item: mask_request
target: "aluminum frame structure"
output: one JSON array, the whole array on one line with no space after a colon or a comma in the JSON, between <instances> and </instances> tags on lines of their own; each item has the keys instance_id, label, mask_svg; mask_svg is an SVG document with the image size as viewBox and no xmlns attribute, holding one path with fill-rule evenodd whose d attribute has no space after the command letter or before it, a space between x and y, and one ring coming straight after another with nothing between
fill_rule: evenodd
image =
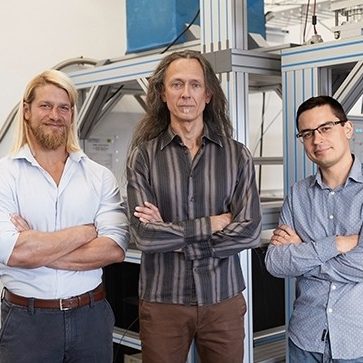
<instances>
[{"instance_id":1,"label":"aluminum frame structure","mask_svg":"<svg viewBox=\"0 0 363 363\"><path fill-rule=\"evenodd\" d=\"M177 49L187 48L201 51L211 62L219 77L229 103L230 115L235 131L236 139L248 145L248 99L249 87L269 87L279 89L281 81L281 69L280 56L266 52L247 50L247 8L245 0L200 0L201 40L185 43ZM89 97L95 97L100 87L122 85L122 92L134 92L140 99L140 94L144 92L147 86L147 79L152 73L156 66L163 57L175 49L175 47L164 54L150 54L150 52L136 56L126 56L119 60L85 71L72 72L70 75L78 89L93 87ZM247 250L240 254L240 260L246 282L245 296L248 306L248 310L245 320L245 362L253 362L252 289L252 258L251 251ZM276 222L279 206L269 205L265 210L264 219L268 228L272 228ZM87 125L87 132L81 133L81 137L86 137L92 129ZM91 113L81 109L80 113L86 115ZM91 114L97 114L96 110Z\"/></svg>"}]
</instances>

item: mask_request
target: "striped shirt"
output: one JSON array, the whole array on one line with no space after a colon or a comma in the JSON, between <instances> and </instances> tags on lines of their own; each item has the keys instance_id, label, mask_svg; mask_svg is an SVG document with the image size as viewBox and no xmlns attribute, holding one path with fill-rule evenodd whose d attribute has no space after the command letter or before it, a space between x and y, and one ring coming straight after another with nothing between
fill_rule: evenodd
<instances>
[{"instance_id":1,"label":"striped shirt","mask_svg":"<svg viewBox=\"0 0 363 363\"><path fill-rule=\"evenodd\" d=\"M326 335L329 331L332 358L348 360L363 357L363 244L362 239L363 203L363 179L361 163L356 157L351 170L344 185L333 190L323 184L320 172L295 184L285 199L279 223L291 226L303 241L302 243L277 246L270 245L266 255L266 267L271 274L278 277L296 277L296 298L292 315L289 325L289 336L295 344L303 350L320 353L324 352ZM340 254L336 246L336 235L346 236L351 235L360 235L358 246L344 254Z\"/></svg>"},{"instance_id":2,"label":"striped shirt","mask_svg":"<svg viewBox=\"0 0 363 363\"><path fill-rule=\"evenodd\" d=\"M232 139L214 135L205 127L201 146L196 156L192 159L189 151L180 138L169 129L158 137L135 148L129 156L127 170L128 184L127 188L130 218L131 239L142 252L139 291L141 299L152 302L160 302L180 304L196 304L200 305L216 303L235 295L245 288L238 252L258 245L261 227L261 215L259 197L256 186L253 161L249 152L244 145ZM136 206L143 205L144 200L150 202L159 208L163 221L158 223L142 223L133 214ZM212 233L211 228L210 216L231 212L233 221L220 232Z\"/></svg>"}]
</instances>

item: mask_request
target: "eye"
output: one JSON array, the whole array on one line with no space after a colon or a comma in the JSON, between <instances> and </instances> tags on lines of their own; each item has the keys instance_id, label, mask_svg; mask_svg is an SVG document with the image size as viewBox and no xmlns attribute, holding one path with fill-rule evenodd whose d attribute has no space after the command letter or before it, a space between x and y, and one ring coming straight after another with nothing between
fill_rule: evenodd
<instances>
[{"instance_id":1,"label":"eye","mask_svg":"<svg viewBox=\"0 0 363 363\"><path fill-rule=\"evenodd\" d=\"M72 108L68 105L61 105L59 108L59 110L63 113L69 113L71 109Z\"/></svg>"},{"instance_id":2,"label":"eye","mask_svg":"<svg viewBox=\"0 0 363 363\"><path fill-rule=\"evenodd\" d=\"M301 135L302 138L304 139L308 139L312 137L313 135L313 131L305 131L307 132L303 132Z\"/></svg>"},{"instance_id":3,"label":"eye","mask_svg":"<svg viewBox=\"0 0 363 363\"><path fill-rule=\"evenodd\" d=\"M181 89L183 85L182 82L178 81L174 82L171 84L171 86L172 88L177 89Z\"/></svg>"},{"instance_id":4,"label":"eye","mask_svg":"<svg viewBox=\"0 0 363 363\"><path fill-rule=\"evenodd\" d=\"M319 132L324 133L329 133L327 132L331 131L332 127L331 125L327 125L323 126L319 128Z\"/></svg>"},{"instance_id":5,"label":"eye","mask_svg":"<svg viewBox=\"0 0 363 363\"><path fill-rule=\"evenodd\" d=\"M40 108L44 110L49 110L53 107L49 104L47 103L43 103L39 105Z\"/></svg>"},{"instance_id":6,"label":"eye","mask_svg":"<svg viewBox=\"0 0 363 363\"><path fill-rule=\"evenodd\" d=\"M199 83L193 83L192 86L193 88L197 89L201 87L201 84Z\"/></svg>"}]
</instances>

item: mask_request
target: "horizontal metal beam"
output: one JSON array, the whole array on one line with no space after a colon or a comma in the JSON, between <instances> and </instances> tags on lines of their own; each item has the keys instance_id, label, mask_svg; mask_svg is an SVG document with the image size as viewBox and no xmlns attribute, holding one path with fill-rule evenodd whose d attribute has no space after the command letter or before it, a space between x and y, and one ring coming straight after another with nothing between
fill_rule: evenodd
<instances>
[{"instance_id":1,"label":"horizontal metal beam","mask_svg":"<svg viewBox=\"0 0 363 363\"><path fill-rule=\"evenodd\" d=\"M252 74L269 75L275 75L279 76L281 73L281 60L280 55L251 50L231 49L222 50L204 54L204 55L212 65L216 73L241 72Z\"/></svg>"},{"instance_id":2,"label":"horizontal metal beam","mask_svg":"<svg viewBox=\"0 0 363 363\"><path fill-rule=\"evenodd\" d=\"M138 55L126 56L123 58L114 62L110 61L111 63L90 69L73 72L70 72L69 75L78 89L87 88L93 86L106 85L116 83L121 83L142 78L145 78L150 76L163 57L176 50L180 51L186 49L200 50L200 43L195 41L184 43L176 48L172 48L167 52L163 54L157 53Z\"/></svg>"}]
</instances>

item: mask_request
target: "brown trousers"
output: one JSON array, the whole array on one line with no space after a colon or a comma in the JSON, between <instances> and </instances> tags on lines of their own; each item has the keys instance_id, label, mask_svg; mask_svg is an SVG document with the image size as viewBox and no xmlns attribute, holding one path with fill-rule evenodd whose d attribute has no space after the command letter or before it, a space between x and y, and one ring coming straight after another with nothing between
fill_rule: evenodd
<instances>
[{"instance_id":1,"label":"brown trousers","mask_svg":"<svg viewBox=\"0 0 363 363\"><path fill-rule=\"evenodd\" d=\"M191 343L194 337L196 346L201 363L242 363L244 351L244 316L246 312L246 304L243 295L239 294L218 304L199 306L190 306L173 304L151 303L144 301L140 301L139 309L140 321L140 335L142 347L142 363L185 363Z\"/></svg>"}]
</instances>

